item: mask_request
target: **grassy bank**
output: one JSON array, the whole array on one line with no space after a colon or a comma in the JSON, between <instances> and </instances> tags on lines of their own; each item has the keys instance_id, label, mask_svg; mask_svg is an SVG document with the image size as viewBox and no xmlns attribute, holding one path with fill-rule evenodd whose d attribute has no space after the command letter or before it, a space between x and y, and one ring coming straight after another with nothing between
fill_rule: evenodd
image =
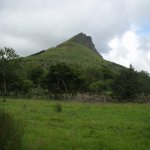
<instances>
[{"instance_id":1,"label":"grassy bank","mask_svg":"<svg viewBox=\"0 0 150 150\"><path fill-rule=\"evenodd\" d=\"M61 113L56 111L55 107L58 102L51 101L33 100L7 100L7 102L0 101L0 108L5 109L13 114L14 116L22 118L26 123L25 133L23 141L23 149L34 150L95 150L146 150L150 149L150 105L148 104L102 104L98 103L92 104L76 102L61 102L62 109Z\"/></svg>"}]
</instances>

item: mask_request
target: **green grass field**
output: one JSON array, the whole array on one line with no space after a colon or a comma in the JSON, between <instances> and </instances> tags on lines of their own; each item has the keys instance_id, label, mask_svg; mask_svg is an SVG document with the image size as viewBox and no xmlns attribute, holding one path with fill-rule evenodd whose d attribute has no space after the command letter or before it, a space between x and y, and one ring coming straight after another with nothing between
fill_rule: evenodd
<instances>
[{"instance_id":1,"label":"green grass field","mask_svg":"<svg viewBox=\"0 0 150 150\"><path fill-rule=\"evenodd\" d=\"M95 103L93 104L77 102L61 102L62 108L62 112L56 112L55 105L59 102L40 100L8 100L5 103L0 100L0 108L5 109L10 112L16 117L18 117L25 121L26 126L23 141L23 149L26 150L150 150L150 104L107 104Z\"/></svg>"}]
</instances>

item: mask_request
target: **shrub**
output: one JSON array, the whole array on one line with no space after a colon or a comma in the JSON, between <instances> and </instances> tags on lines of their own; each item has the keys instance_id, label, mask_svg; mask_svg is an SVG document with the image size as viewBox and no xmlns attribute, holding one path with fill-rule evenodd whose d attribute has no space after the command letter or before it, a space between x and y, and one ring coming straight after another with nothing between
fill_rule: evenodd
<instances>
[{"instance_id":1,"label":"shrub","mask_svg":"<svg viewBox=\"0 0 150 150\"><path fill-rule=\"evenodd\" d=\"M5 97L1 100L4 102L6 102L6 98Z\"/></svg>"},{"instance_id":2,"label":"shrub","mask_svg":"<svg viewBox=\"0 0 150 150\"><path fill-rule=\"evenodd\" d=\"M14 117L9 113L1 110L0 113L0 149L3 150L19 150L21 149L22 139L24 131L24 123L22 121L18 119L19 120L14 119Z\"/></svg>"},{"instance_id":3,"label":"shrub","mask_svg":"<svg viewBox=\"0 0 150 150\"><path fill-rule=\"evenodd\" d=\"M59 103L58 102L55 106L56 113L57 112L61 112L62 110L62 105Z\"/></svg>"}]
</instances>

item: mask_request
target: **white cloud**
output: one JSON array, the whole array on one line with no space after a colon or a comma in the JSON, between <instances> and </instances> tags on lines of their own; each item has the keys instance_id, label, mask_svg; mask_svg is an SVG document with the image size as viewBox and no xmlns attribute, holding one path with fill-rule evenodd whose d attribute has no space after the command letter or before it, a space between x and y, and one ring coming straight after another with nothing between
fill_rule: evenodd
<instances>
[{"instance_id":1,"label":"white cloud","mask_svg":"<svg viewBox=\"0 0 150 150\"><path fill-rule=\"evenodd\" d=\"M119 38L116 37L111 40L108 44L110 48L110 51L107 53L106 53L103 55L104 57L105 58L112 61L123 65L127 67L131 64L139 71L142 70L146 70L150 72L150 66L149 68L150 60L150 51L145 51L145 50L141 48L142 40L137 34L136 32L130 30L126 32ZM149 48L150 50L150 45Z\"/></svg>"}]
</instances>

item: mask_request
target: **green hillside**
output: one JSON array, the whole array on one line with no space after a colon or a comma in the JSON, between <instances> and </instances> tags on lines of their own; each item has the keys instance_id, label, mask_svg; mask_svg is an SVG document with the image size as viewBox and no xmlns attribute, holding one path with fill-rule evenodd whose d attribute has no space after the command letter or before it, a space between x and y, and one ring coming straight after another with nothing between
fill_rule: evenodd
<instances>
[{"instance_id":1,"label":"green hillside","mask_svg":"<svg viewBox=\"0 0 150 150\"><path fill-rule=\"evenodd\" d=\"M16 59L15 58L13 62L9 57L6 59L4 57L9 51L11 56L13 52L15 57L15 50L5 48L1 53L2 57L0 69L1 82L3 83L0 87L0 92L2 91L11 93L13 90L15 95L18 94L18 90L22 95L36 95L46 93L46 95L51 94L52 98L61 99L64 95L62 94L72 94L72 96L78 93L88 93L105 95L110 96L118 96L123 99L134 98L142 94L147 96L150 92L150 80L148 72L136 72L131 64L129 69L122 66L108 61L104 59L98 52L95 48L91 37L81 33L77 35L53 48L36 53L22 59ZM3 70L6 60L8 61L6 73ZM4 78L6 75L7 72L7 80ZM14 64L13 68L11 64ZM6 85L6 80L8 84Z\"/></svg>"},{"instance_id":2,"label":"green hillside","mask_svg":"<svg viewBox=\"0 0 150 150\"><path fill-rule=\"evenodd\" d=\"M108 68L111 70L115 71L119 69L119 70L124 67L117 64L104 60L102 56L98 53L94 46L94 45L90 36L86 36L85 34L81 33L73 37L67 41L53 48L43 51L40 52L27 57L26 58L28 61L27 66L30 66L30 68L37 66L48 67L51 63L64 62L68 64L77 64L82 67L86 69L87 68L97 68L101 69L104 68Z\"/></svg>"}]
</instances>

